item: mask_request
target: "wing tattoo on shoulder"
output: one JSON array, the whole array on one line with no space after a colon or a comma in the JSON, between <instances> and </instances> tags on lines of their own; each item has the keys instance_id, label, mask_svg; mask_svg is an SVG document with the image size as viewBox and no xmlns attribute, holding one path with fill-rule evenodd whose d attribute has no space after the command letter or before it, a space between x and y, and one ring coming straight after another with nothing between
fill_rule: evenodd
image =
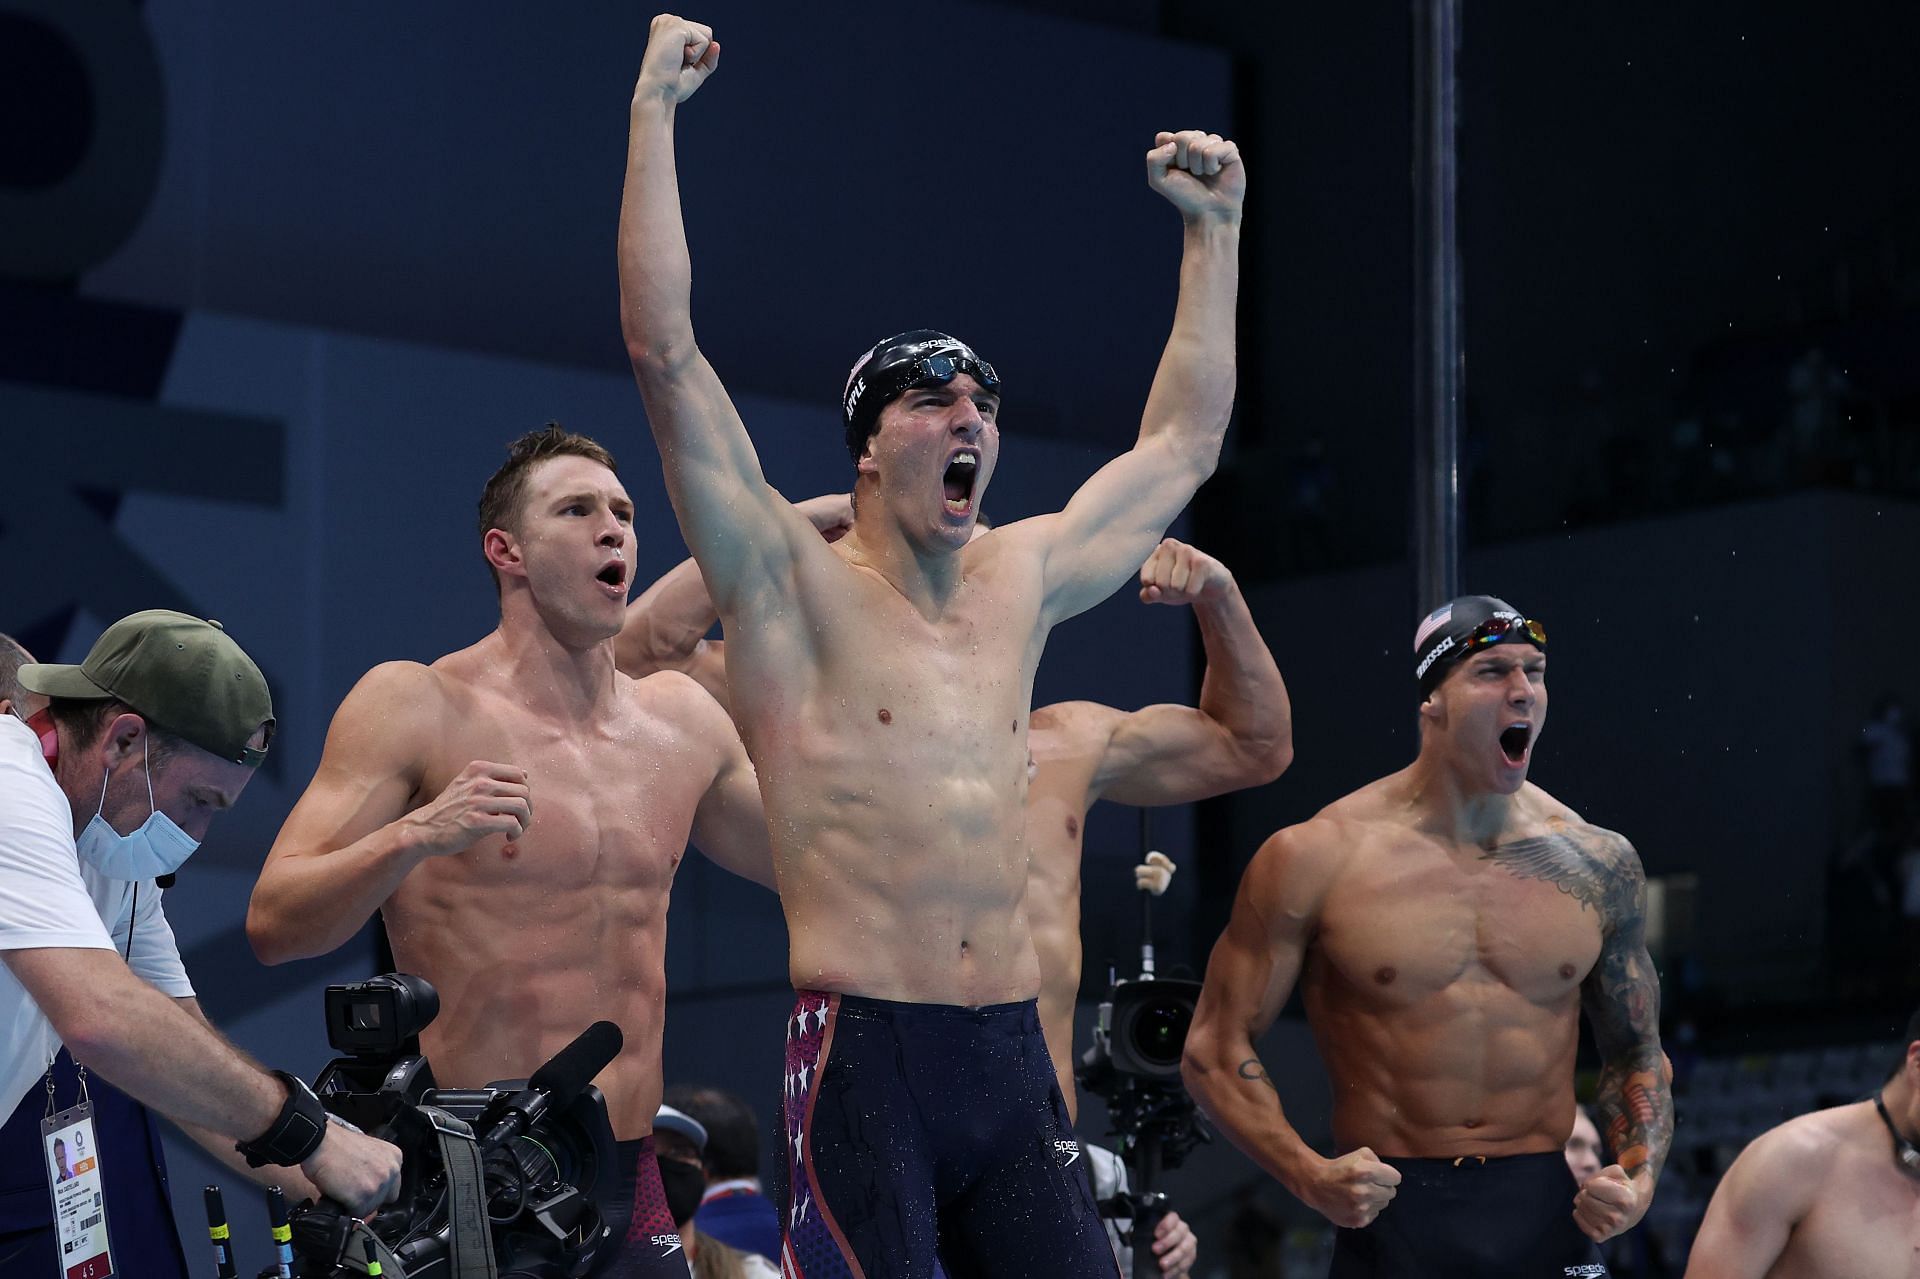
<instances>
[{"instance_id":1,"label":"wing tattoo on shoulder","mask_svg":"<svg viewBox=\"0 0 1920 1279\"><path fill-rule=\"evenodd\" d=\"M1621 855L1626 841L1593 827L1571 827L1565 831L1507 842L1483 853L1481 859L1494 862L1518 878L1546 881L1607 919L1614 918L1623 901L1631 903L1636 887Z\"/></svg>"}]
</instances>

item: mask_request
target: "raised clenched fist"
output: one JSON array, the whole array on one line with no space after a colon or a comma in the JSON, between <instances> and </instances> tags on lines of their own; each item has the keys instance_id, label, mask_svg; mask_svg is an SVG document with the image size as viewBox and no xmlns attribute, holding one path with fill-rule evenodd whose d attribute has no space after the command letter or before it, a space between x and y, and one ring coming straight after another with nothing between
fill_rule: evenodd
<instances>
[{"instance_id":1,"label":"raised clenched fist","mask_svg":"<svg viewBox=\"0 0 1920 1279\"><path fill-rule=\"evenodd\" d=\"M672 103L679 103L690 97L717 67L721 48L710 27L670 14L660 14L652 20L634 97L659 96Z\"/></svg>"},{"instance_id":2,"label":"raised clenched fist","mask_svg":"<svg viewBox=\"0 0 1920 1279\"><path fill-rule=\"evenodd\" d=\"M1399 1171L1384 1163L1366 1146L1331 1160L1321 1160L1309 1174L1299 1196L1307 1204L1337 1226L1353 1229L1369 1226L1395 1196L1401 1179Z\"/></svg>"},{"instance_id":3,"label":"raised clenched fist","mask_svg":"<svg viewBox=\"0 0 1920 1279\"><path fill-rule=\"evenodd\" d=\"M1209 215L1237 217L1244 201L1245 175L1237 144L1218 135L1196 130L1157 133L1154 148L1146 156L1150 186L1172 202L1186 220L1193 221Z\"/></svg>"},{"instance_id":4,"label":"raised clenched fist","mask_svg":"<svg viewBox=\"0 0 1920 1279\"><path fill-rule=\"evenodd\" d=\"M1171 538L1165 538L1140 569L1140 598L1143 603L1174 605L1190 604L1200 600L1224 598L1233 588L1234 582L1230 572L1219 561L1189 545Z\"/></svg>"},{"instance_id":5,"label":"raised clenched fist","mask_svg":"<svg viewBox=\"0 0 1920 1279\"><path fill-rule=\"evenodd\" d=\"M531 823L531 803L527 772L517 766L473 760L434 799L408 817L431 856L455 854L488 837L501 834L511 840L525 834Z\"/></svg>"},{"instance_id":6,"label":"raised clenched fist","mask_svg":"<svg viewBox=\"0 0 1920 1279\"><path fill-rule=\"evenodd\" d=\"M1600 1170L1580 1186L1574 1202L1574 1218L1581 1230L1596 1242L1603 1242L1634 1226L1645 1213L1648 1203L1639 1186L1620 1164L1612 1164Z\"/></svg>"}]
</instances>

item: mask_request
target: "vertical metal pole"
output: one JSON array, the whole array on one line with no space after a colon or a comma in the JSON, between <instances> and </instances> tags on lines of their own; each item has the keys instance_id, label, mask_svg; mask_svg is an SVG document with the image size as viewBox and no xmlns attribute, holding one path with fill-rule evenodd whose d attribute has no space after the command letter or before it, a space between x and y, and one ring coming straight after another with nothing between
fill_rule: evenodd
<instances>
[{"instance_id":1,"label":"vertical metal pole","mask_svg":"<svg viewBox=\"0 0 1920 1279\"><path fill-rule=\"evenodd\" d=\"M1412 552L1418 617L1458 594L1460 552L1459 447L1464 371L1461 323L1461 273L1457 237L1458 106L1456 65L1460 34L1460 0L1412 0L1414 257L1414 450Z\"/></svg>"}]
</instances>

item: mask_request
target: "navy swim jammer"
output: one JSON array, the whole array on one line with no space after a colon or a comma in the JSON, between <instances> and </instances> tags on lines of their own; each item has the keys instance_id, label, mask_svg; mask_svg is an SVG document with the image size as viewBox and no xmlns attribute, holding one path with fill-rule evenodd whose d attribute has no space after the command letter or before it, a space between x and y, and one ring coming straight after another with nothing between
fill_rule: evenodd
<instances>
[{"instance_id":1,"label":"navy swim jammer","mask_svg":"<svg viewBox=\"0 0 1920 1279\"><path fill-rule=\"evenodd\" d=\"M1581 1231L1571 1216L1577 1187L1562 1152L1556 1151L1503 1157L1425 1158L1382 1157L1403 1175L1396 1196L1367 1228L1338 1230L1330 1279L1602 1279L1610 1274L1595 1243Z\"/></svg>"},{"instance_id":2,"label":"navy swim jammer","mask_svg":"<svg viewBox=\"0 0 1920 1279\"><path fill-rule=\"evenodd\" d=\"M1026 1279L1043 1272L1052 1279L1116 1279L1117 1266L1080 1162L1082 1158L1043 1038L1035 1001L978 1008L900 1003L837 994L800 992L788 1026L785 1107L791 1181L781 1259L784 1279L931 1279L936 1255L951 1279Z\"/></svg>"}]
</instances>

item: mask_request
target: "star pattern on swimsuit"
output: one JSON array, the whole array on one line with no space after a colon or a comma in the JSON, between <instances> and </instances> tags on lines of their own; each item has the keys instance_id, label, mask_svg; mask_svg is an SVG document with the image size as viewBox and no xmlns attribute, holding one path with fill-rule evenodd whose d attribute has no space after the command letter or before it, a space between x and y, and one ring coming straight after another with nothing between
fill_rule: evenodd
<instances>
[{"instance_id":1,"label":"star pattern on swimsuit","mask_svg":"<svg viewBox=\"0 0 1920 1279\"><path fill-rule=\"evenodd\" d=\"M803 1064L798 1070L787 1073L786 1082L788 1097L796 1099L806 1093L813 1073L813 1067L809 1064Z\"/></svg>"}]
</instances>

